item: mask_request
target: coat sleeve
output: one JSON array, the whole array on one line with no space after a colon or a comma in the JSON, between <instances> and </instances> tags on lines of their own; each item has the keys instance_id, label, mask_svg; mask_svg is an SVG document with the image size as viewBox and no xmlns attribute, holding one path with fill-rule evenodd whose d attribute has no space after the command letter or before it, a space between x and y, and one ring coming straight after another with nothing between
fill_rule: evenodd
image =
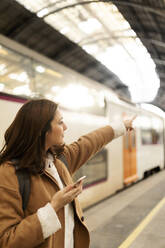
<instances>
[{"instance_id":1,"label":"coat sleeve","mask_svg":"<svg viewBox=\"0 0 165 248\"><path fill-rule=\"evenodd\" d=\"M17 247L31 248L35 247L44 242L41 225L36 213L33 214L27 217L24 217L24 213L22 209L22 200L20 195L15 183L13 184L16 180L15 175L10 176L6 173L10 171L5 172L4 172L3 176L0 176L1 181L0 182L0 247L3 248L19 248ZM3 171L0 169L0 173ZM2 184L6 181L7 183Z\"/></svg>"},{"instance_id":2,"label":"coat sleeve","mask_svg":"<svg viewBox=\"0 0 165 248\"><path fill-rule=\"evenodd\" d=\"M67 146L65 146L64 154L67 160L69 167L71 175L72 174L78 169L89 159L100 150L114 138L114 131L112 127L110 126L105 126L107 127L100 128L90 133L79 138L78 141L74 142L71 144Z\"/></svg>"}]
</instances>

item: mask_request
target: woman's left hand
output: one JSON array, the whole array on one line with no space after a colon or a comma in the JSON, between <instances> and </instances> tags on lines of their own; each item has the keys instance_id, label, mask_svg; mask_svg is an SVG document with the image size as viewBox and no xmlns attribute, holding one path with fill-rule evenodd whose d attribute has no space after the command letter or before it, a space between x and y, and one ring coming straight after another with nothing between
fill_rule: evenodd
<instances>
[{"instance_id":1,"label":"woman's left hand","mask_svg":"<svg viewBox=\"0 0 165 248\"><path fill-rule=\"evenodd\" d=\"M123 121L126 129L128 131L130 131L134 129L132 125L133 123L133 122L137 116L138 115L134 115L132 118L128 119L126 119Z\"/></svg>"}]
</instances>

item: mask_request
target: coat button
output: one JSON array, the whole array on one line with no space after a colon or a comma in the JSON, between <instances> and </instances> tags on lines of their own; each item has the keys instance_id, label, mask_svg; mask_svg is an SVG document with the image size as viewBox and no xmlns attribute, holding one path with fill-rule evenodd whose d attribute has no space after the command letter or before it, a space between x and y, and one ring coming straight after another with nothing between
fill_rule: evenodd
<instances>
[{"instance_id":1,"label":"coat button","mask_svg":"<svg viewBox=\"0 0 165 248\"><path fill-rule=\"evenodd\" d=\"M84 221L84 216L82 216L81 219L81 221Z\"/></svg>"}]
</instances>

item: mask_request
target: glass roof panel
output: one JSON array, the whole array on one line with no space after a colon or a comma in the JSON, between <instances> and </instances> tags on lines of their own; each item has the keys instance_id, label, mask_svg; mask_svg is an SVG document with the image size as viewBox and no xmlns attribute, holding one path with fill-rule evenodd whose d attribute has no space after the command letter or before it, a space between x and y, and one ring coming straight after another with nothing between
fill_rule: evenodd
<instances>
[{"instance_id":1,"label":"glass roof panel","mask_svg":"<svg viewBox=\"0 0 165 248\"><path fill-rule=\"evenodd\" d=\"M47 23L66 36L71 40L81 46L82 48L104 64L120 78L124 84L128 85L133 101L137 102L146 101L152 101L156 95L160 84L159 80L155 71L155 65L152 60L147 51L137 37L135 33L131 28L129 24L124 18L118 10L116 6L110 3L104 3L102 2L86 4L80 4L78 0L33 0L15 0L24 6L29 10L35 13L40 17L44 19ZM74 5L72 7L68 8L70 5ZM153 90L152 91L150 85L152 85ZM64 8L60 11L58 10Z\"/></svg>"}]
</instances>

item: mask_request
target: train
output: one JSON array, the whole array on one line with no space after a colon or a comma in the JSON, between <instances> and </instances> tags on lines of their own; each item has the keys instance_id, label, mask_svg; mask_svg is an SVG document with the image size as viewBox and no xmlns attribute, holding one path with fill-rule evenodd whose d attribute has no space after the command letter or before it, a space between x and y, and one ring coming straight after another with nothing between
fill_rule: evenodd
<instances>
[{"instance_id":1,"label":"train","mask_svg":"<svg viewBox=\"0 0 165 248\"><path fill-rule=\"evenodd\" d=\"M59 103L64 119L68 127L65 134L65 142L70 143L74 141L84 134L88 133L102 126L114 124L116 125L126 117L130 117L136 114L137 118L134 122L134 131L128 132L123 136L113 140L85 164L74 176L75 181L80 177L85 175L83 192L79 195L79 199L83 208L86 209L103 200L126 187L154 173L164 169L165 165L164 142L164 134L165 116L163 112L157 108L150 105L143 106L132 103L120 98L118 95L109 88L53 61L25 47L0 35L0 66L5 71L0 74L0 85L1 89L0 96L1 123L0 128L0 149L4 142L3 137L5 131L12 121L20 107L29 99L38 98L47 98Z\"/></svg>"}]
</instances>

